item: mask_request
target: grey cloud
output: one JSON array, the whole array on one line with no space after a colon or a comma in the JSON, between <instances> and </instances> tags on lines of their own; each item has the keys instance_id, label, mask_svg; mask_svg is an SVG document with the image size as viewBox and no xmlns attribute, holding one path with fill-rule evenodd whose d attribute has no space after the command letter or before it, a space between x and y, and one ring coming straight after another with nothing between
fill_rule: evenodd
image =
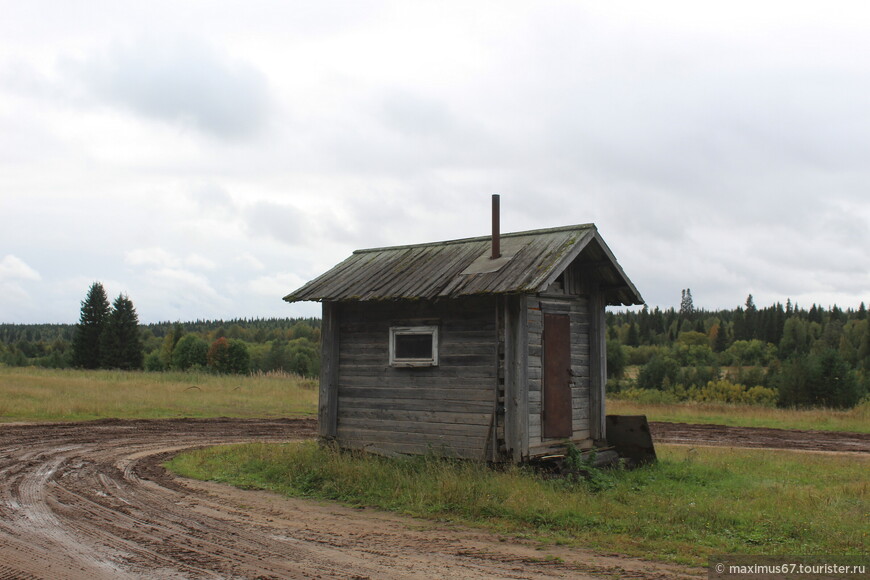
<instances>
[{"instance_id":1,"label":"grey cloud","mask_svg":"<svg viewBox=\"0 0 870 580\"><path fill-rule=\"evenodd\" d=\"M231 213L235 211L236 207L228 191L222 186L215 183L209 182L194 188L189 194L190 198L195 202L204 213Z\"/></svg>"},{"instance_id":2,"label":"grey cloud","mask_svg":"<svg viewBox=\"0 0 870 580\"><path fill-rule=\"evenodd\" d=\"M465 103L425 95L421 92L390 88L376 93L371 99L354 103L351 111L342 118L337 118L331 132L324 133L327 152L335 167L342 172L351 172L369 176L379 174L411 179L444 169L467 169L477 170L504 162L505 150L488 128L478 122L473 110L468 110Z\"/></svg>"},{"instance_id":3,"label":"grey cloud","mask_svg":"<svg viewBox=\"0 0 870 580\"><path fill-rule=\"evenodd\" d=\"M249 231L255 234L269 237L288 244L299 244L308 239L310 231L313 226L312 220L306 218L304 213L296 207L270 202L257 202L245 211L246 224Z\"/></svg>"},{"instance_id":4,"label":"grey cloud","mask_svg":"<svg viewBox=\"0 0 870 580\"><path fill-rule=\"evenodd\" d=\"M445 104L434 99L422 97L406 91L392 91L383 96L381 118L385 125L397 131L408 135L427 136L449 133L453 130L454 120Z\"/></svg>"},{"instance_id":5,"label":"grey cloud","mask_svg":"<svg viewBox=\"0 0 870 580\"><path fill-rule=\"evenodd\" d=\"M127 109L145 117L192 126L197 130L224 139L246 138L255 134L265 126L269 111L269 92L265 76L252 65L242 62L232 62L209 47L193 42L165 42L141 40L132 44L112 46L107 52L83 62L66 61L66 65L92 94L112 105Z\"/></svg>"}]
</instances>

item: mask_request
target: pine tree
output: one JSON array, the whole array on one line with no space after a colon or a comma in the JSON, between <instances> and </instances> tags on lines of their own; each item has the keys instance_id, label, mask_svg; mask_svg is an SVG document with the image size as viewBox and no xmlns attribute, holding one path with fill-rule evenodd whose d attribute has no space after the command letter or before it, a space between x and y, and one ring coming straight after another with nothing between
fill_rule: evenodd
<instances>
[{"instance_id":1,"label":"pine tree","mask_svg":"<svg viewBox=\"0 0 870 580\"><path fill-rule=\"evenodd\" d=\"M99 368L101 361L101 337L109 314L110 308L105 290L101 283L95 281L91 286L81 308L80 320L76 327L72 345L72 363L74 367L93 369Z\"/></svg>"},{"instance_id":2,"label":"pine tree","mask_svg":"<svg viewBox=\"0 0 870 580\"><path fill-rule=\"evenodd\" d=\"M133 304L126 295L120 294L113 303L113 308L108 317L101 339L101 366L105 368L113 368L125 370L141 369L143 364L144 350L140 334L138 317Z\"/></svg>"}]
</instances>

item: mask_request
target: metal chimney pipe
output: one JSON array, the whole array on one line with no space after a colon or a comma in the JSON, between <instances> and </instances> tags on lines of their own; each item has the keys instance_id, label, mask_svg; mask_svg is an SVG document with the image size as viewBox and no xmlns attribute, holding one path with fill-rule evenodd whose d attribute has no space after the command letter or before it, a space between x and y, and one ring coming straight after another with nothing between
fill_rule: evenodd
<instances>
[{"instance_id":1,"label":"metal chimney pipe","mask_svg":"<svg viewBox=\"0 0 870 580\"><path fill-rule=\"evenodd\" d=\"M500 196L497 194L492 194L492 252L491 259L496 259L501 256L500 249Z\"/></svg>"}]
</instances>

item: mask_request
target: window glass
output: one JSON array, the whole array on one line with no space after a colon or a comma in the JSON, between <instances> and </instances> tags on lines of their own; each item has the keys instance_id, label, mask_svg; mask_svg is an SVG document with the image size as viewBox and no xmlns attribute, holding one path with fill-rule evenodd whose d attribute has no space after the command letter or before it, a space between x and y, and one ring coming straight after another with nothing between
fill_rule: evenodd
<instances>
[{"instance_id":1,"label":"window glass","mask_svg":"<svg viewBox=\"0 0 870 580\"><path fill-rule=\"evenodd\" d=\"M395 358L400 359L432 359L432 335L428 333L425 334L397 334L395 337Z\"/></svg>"}]
</instances>

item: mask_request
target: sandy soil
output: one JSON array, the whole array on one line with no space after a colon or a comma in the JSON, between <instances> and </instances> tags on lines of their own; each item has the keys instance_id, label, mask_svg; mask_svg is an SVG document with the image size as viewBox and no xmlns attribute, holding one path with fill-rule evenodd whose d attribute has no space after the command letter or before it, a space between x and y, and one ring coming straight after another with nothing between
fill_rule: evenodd
<instances>
[{"instance_id":1,"label":"sandy soil","mask_svg":"<svg viewBox=\"0 0 870 580\"><path fill-rule=\"evenodd\" d=\"M108 578L626 578L649 579L705 577L705 571L557 546L542 549L533 543L443 523L427 522L380 512L284 498L271 494L176 478L159 465L179 449L242 441L280 441L312 437L315 427L313 420L213 420L97 421L92 423L0 426L0 579L60 578L94 580ZM665 427L655 423L653 432L665 441L710 443L723 440L706 426ZM824 434L839 451L853 435ZM870 438L858 435L857 451L870 453ZM804 434L782 446L791 448L816 436ZM728 436L740 442L737 431Z\"/></svg>"}]
</instances>

